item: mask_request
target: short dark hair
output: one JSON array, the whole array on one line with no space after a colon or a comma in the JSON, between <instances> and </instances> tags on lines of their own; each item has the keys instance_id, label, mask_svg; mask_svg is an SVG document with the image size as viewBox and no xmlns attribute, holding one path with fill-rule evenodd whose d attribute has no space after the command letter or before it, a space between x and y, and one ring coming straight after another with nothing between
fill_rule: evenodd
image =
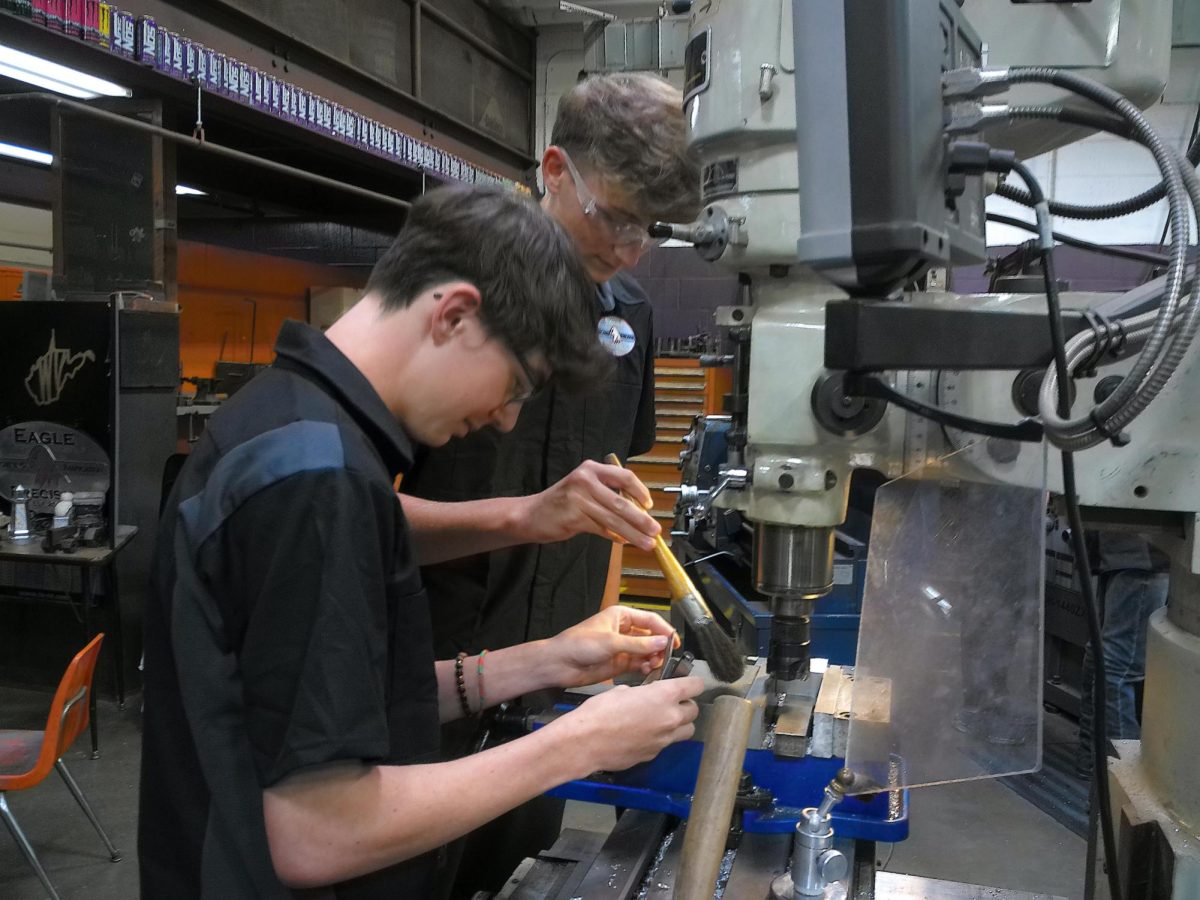
<instances>
[{"instance_id":1,"label":"short dark hair","mask_svg":"<svg viewBox=\"0 0 1200 900\"><path fill-rule=\"evenodd\" d=\"M701 210L699 163L687 146L687 131L681 92L657 75L636 72L592 75L576 84L561 97L552 129L551 144L562 147L585 173L592 172L621 189L639 208L631 211L648 220L691 222Z\"/></svg>"},{"instance_id":2,"label":"short dark hair","mask_svg":"<svg viewBox=\"0 0 1200 900\"><path fill-rule=\"evenodd\" d=\"M552 381L576 390L602 379L612 364L598 341L594 311L596 286L588 274L569 235L530 198L493 186L443 186L427 193L415 202L398 236L373 268L366 290L377 295L385 312L404 307L428 288L445 281L464 280L478 288L482 297L479 317L490 334L508 346L523 362L538 352L544 356Z\"/></svg>"}]
</instances>

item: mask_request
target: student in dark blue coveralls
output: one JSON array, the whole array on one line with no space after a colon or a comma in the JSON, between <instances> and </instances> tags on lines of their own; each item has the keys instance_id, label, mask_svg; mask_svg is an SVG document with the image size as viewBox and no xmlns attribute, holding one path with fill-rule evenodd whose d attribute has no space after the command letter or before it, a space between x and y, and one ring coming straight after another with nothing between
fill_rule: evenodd
<instances>
[{"instance_id":1,"label":"student in dark blue coveralls","mask_svg":"<svg viewBox=\"0 0 1200 900\"><path fill-rule=\"evenodd\" d=\"M484 431L421 455L401 486L403 505L423 549L427 534L437 547L421 556L438 652L447 655L543 638L586 618L617 597L623 540L648 549L659 525L636 506L613 510L610 499L621 470L599 463L611 451L623 460L647 452L655 442L652 308L642 290L627 272L653 244L646 227L654 221L690 222L700 210L699 170L687 150L682 95L662 79L645 73L588 77L562 96L541 166L542 207L560 222L573 239L596 287L584 306L597 339L614 358L614 371L585 394L556 387L526 404L513 431L505 434ZM474 889L497 888L522 858L552 844L559 831L562 802L543 797L518 823L508 816L465 850L463 866L485 870L455 893L470 897ZM471 723L458 723L444 732L447 752L466 752L473 743ZM634 496L647 501L650 493L638 482Z\"/></svg>"},{"instance_id":2,"label":"student in dark blue coveralls","mask_svg":"<svg viewBox=\"0 0 1200 900\"><path fill-rule=\"evenodd\" d=\"M416 442L434 447L485 426L509 431L523 401L558 384L590 380L609 363L595 348L595 322L586 312L594 289L563 230L530 201L494 188L436 190L415 203L403 231L375 268L364 297L325 334L288 322L278 337L276 362L215 414L164 505L151 604L145 618L145 718L139 835L142 896L154 900L316 897L427 900L436 894L436 848L558 784L600 769L623 769L692 734L700 679L674 680L604 692L529 736L465 759L439 763L439 724L540 688L592 683L658 666L670 641L668 624L653 614L615 606L549 639L495 650L484 658L435 661L428 606L405 513L392 492L396 477L410 469Z\"/></svg>"},{"instance_id":3,"label":"student in dark blue coveralls","mask_svg":"<svg viewBox=\"0 0 1200 900\"><path fill-rule=\"evenodd\" d=\"M1098 535L1098 565L1103 616L1102 638L1107 680L1105 687L1107 738L1119 740L1136 740L1141 736L1136 689L1144 680L1148 621L1152 613L1164 606L1168 600L1169 562L1165 555L1138 534L1102 531ZM1091 677L1093 646L1089 641L1085 649L1083 668L1084 677L1079 719L1079 741L1075 758L1076 775L1089 779L1093 770L1092 740L1095 685Z\"/></svg>"}]
</instances>

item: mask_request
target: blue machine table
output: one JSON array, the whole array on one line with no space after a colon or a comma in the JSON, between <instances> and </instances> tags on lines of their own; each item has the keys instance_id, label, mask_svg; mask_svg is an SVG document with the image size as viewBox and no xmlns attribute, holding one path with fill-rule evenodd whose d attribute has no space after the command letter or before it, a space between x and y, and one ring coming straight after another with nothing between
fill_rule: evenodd
<instances>
[{"instance_id":1,"label":"blue machine table","mask_svg":"<svg viewBox=\"0 0 1200 900\"><path fill-rule=\"evenodd\" d=\"M822 716L819 698L840 696L839 688L851 672L819 662L804 680L790 683L783 695L767 673L764 660L750 658L740 681L727 685L715 680L703 660L696 660L690 674L704 678L707 687L697 700L700 710L694 739L670 745L651 760L618 773L597 772L585 779L567 783L551 792L552 796L665 814L687 819L710 723L712 704L724 694L745 698L753 705L755 718L748 739L735 809L740 815L740 828L744 833L792 834L804 809L821 804L825 787L846 762L836 752L846 744L833 738L818 739L819 723L839 719L843 728L848 722L835 703L828 703ZM832 826L840 837L883 842L903 841L908 835L908 795L899 785L905 783L903 758L894 758L887 781L874 793L845 797L832 811ZM600 686L568 692L552 714L526 717L526 727L536 728L549 717L569 712L590 694L607 689Z\"/></svg>"}]
</instances>

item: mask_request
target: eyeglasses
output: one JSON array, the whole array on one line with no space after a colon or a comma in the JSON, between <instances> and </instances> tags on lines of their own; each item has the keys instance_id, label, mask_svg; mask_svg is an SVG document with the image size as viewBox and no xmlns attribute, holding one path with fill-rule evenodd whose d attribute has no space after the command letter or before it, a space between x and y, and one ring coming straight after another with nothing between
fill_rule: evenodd
<instances>
[{"instance_id":1,"label":"eyeglasses","mask_svg":"<svg viewBox=\"0 0 1200 900\"><path fill-rule=\"evenodd\" d=\"M617 216L600 206L566 151L559 148L575 186L578 199L585 216L602 227L611 238L615 247L624 248L636 248L640 253L662 243L664 239L651 236L647 226Z\"/></svg>"},{"instance_id":2,"label":"eyeglasses","mask_svg":"<svg viewBox=\"0 0 1200 900\"><path fill-rule=\"evenodd\" d=\"M523 375L524 383L518 378L509 398L505 401L505 405L519 405L523 404L537 395L543 386L543 382L538 379L523 356L510 349L505 345L508 352L516 361Z\"/></svg>"}]
</instances>

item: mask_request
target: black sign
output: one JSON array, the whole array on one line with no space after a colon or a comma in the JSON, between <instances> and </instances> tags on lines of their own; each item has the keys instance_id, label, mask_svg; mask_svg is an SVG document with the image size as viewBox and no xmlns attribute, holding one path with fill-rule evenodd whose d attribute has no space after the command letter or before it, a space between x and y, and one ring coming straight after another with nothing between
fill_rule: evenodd
<instances>
[{"instance_id":1,"label":"black sign","mask_svg":"<svg viewBox=\"0 0 1200 900\"><path fill-rule=\"evenodd\" d=\"M692 98L707 89L709 82L710 29L706 28L691 38L685 48L684 99L685 107Z\"/></svg>"},{"instance_id":2,"label":"black sign","mask_svg":"<svg viewBox=\"0 0 1200 900\"><path fill-rule=\"evenodd\" d=\"M719 160L704 167L702 175L702 201L707 203L718 197L738 193L738 161L736 157L731 159Z\"/></svg>"},{"instance_id":3,"label":"black sign","mask_svg":"<svg viewBox=\"0 0 1200 900\"><path fill-rule=\"evenodd\" d=\"M110 304L102 302L0 302L0 336L4 342L0 360L0 428L27 422L51 423L82 432L96 442L111 458L112 362L112 334L113 312Z\"/></svg>"}]
</instances>

